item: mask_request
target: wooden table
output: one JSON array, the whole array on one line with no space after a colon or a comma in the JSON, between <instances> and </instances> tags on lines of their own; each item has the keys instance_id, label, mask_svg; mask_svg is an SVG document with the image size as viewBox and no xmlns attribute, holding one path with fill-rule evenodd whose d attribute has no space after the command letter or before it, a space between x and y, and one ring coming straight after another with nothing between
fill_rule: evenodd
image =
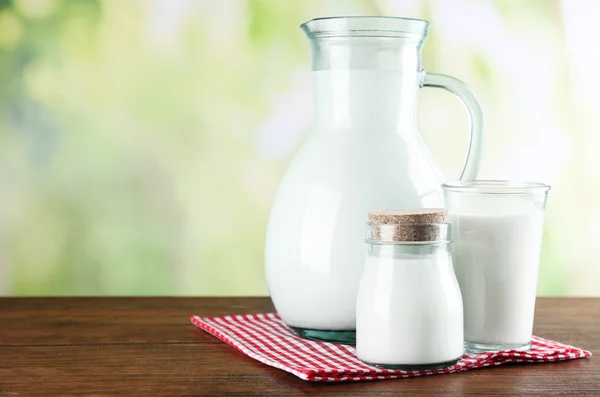
<instances>
[{"instance_id":1,"label":"wooden table","mask_svg":"<svg viewBox=\"0 0 600 397\"><path fill-rule=\"evenodd\" d=\"M303 381L285 372L257 362L191 325L188 320L190 315L214 316L237 313L251 313L273 311L269 298L0 298L0 396L86 395L90 396L129 395L276 396L384 396L437 394L446 396L481 395L600 396L600 356L559 363L518 365L509 365L454 374L397 380L328 384ZM537 307L535 331L537 335L591 350L595 354L600 353L600 298L540 298Z\"/></svg>"}]
</instances>

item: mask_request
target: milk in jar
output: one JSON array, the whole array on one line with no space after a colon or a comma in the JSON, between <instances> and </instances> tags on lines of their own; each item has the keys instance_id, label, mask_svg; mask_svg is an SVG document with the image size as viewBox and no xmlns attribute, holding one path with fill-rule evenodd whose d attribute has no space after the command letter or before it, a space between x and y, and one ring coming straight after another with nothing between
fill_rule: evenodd
<instances>
[{"instance_id":1,"label":"milk in jar","mask_svg":"<svg viewBox=\"0 0 600 397\"><path fill-rule=\"evenodd\" d=\"M453 269L450 249L449 224L381 224L369 223L367 227L367 258L357 300L356 348L358 358L368 364L384 368L408 370L441 368L455 364L463 355L463 312L461 294Z\"/></svg>"}]
</instances>

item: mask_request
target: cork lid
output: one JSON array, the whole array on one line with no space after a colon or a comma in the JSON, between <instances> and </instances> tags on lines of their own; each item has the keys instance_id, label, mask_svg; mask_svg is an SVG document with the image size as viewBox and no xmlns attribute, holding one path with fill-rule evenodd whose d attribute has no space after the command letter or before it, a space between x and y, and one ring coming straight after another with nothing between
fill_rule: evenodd
<instances>
[{"instance_id":1,"label":"cork lid","mask_svg":"<svg viewBox=\"0 0 600 397\"><path fill-rule=\"evenodd\" d=\"M372 222L380 224L428 223L432 224L445 222L447 215L447 210L443 208L415 208L413 209L391 210L371 212L368 213L368 217Z\"/></svg>"},{"instance_id":2,"label":"cork lid","mask_svg":"<svg viewBox=\"0 0 600 397\"><path fill-rule=\"evenodd\" d=\"M368 216L371 221L367 225L367 240L374 243L415 242L428 242L449 240L450 232L449 224L444 223L447 216L447 210L440 208L418 208L416 209L390 210L385 211L369 212Z\"/></svg>"}]
</instances>

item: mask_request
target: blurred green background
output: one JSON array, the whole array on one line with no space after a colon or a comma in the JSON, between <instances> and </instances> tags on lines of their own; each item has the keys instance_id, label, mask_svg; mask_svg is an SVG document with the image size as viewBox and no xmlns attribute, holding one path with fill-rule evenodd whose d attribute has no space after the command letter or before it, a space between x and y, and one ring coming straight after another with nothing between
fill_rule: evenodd
<instances>
[{"instance_id":1,"label":"blurred green background","mask_svg":"<svg viewBox=\"0 0 600 397\"><path fill-rule=\"evenodd\" d=\"M487 138L480 178L533 180L551 183L538 295L600 295L600 162L597 150L600 146L600 81L596 75L600 65L594 28L600 18L600 3L590 0L540 1L393 0L313 1L241 0L0 0L0 295L262 295L268 293L263 273L264 236L269 208L286 167L309 130L312 114L308 45L297 25L314 17L340 15L381 15L423 18L433 23L424 51L424 66L429 71L454 75L468 83L479 96L487 115ZM458 100L440 90L421 90L419 117L422 133L447 178L457 179L466 148L468 119Z\"/></svg>"}]
</instances>

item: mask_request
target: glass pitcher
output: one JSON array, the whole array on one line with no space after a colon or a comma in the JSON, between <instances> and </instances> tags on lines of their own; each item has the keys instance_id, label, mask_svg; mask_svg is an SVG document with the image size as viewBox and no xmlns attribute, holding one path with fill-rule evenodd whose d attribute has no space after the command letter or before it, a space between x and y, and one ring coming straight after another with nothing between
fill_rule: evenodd
<instances>
[{"instance_id":1,"label":"glass pitcher","mask_svg":"<svg viewBox=\"0 0 600 397\"><path fill-rule=\"evenodd\" d=\"M265 262L267 282L275 308L285 323L302 337L346 343L355 343L356 298L364 264L363 226L368 212L376 210L444 206L441 174L419 135L416 120L416 109L419 88L425 86L440 87L455 93L466 104L471 120L470 144L461 179L475 179L480 159L484 123L482 110L474 94L464 83L452 77L424 72L421 67L421 50L429 28L428 21L400 18L374 17L315 18L301 26L309 39L312 52L313 88L316 118L313 130L291 164L279 187L270 215L266 239Z\"/></svg>"}]
</instances>

